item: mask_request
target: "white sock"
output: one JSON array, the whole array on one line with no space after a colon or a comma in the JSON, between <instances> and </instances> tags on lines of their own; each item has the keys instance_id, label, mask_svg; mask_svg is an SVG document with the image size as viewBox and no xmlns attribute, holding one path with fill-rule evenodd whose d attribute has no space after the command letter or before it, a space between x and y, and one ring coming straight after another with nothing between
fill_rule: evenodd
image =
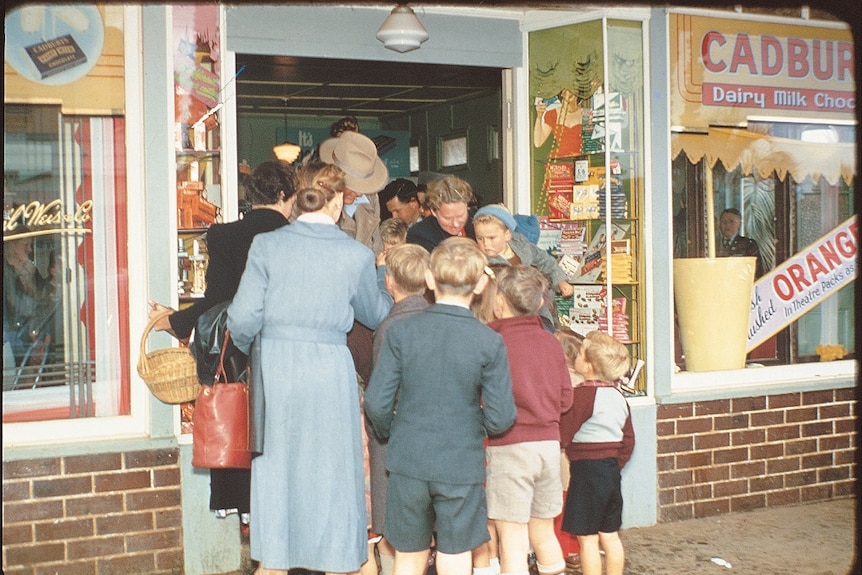
<instances>
[{"instance_id":1,"label":"white sock","mask_svg":"<svg viewBox=\"0 0 862 575\"><path fill-rule=\"evenodd\" d=\"M472 572L473 575L496 575L491 566L487 567L473 567Z\"/></svg>"},{"instance_id":2,"label":"white sock","mask_svg":"<svg viewBox=\"0 0 862 575\"><path fill-rule=\"evenodd\" d=\"M537 562L537 568L540 575L555 575L564 572L566 568L565 560L562 560L557 563L550 565L544 565Z\"/></svg>"},{"instance_id":3,"label":"white sock","mask_svg":"<svg viewBox=\"0 0 862 575\"><path fill-rule=\"evenodd\" d=\"M490 567L492 570L493 575L500 575L500 562L498 557L494 557L490 559Z\"/></svg>"}]
</instances>

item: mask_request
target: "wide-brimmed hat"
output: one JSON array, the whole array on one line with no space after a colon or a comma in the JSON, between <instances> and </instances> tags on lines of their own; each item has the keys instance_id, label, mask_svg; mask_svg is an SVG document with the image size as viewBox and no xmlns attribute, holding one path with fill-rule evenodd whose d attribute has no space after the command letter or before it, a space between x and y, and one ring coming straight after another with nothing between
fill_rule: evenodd
<instances>
[{"instance_id":1,"label":"wide-brimmed hat","mask_svg":"<svg viewBox=\"0 0 862 575\"><path fill-rule=\"evenodd\" d=\"M325 140L320 144L319 151L320 158L324 162L336 165L344 171L346 187L361 194L374 194L382 190L389 178L388 169L377 154L376 146L372 140L358 132L346 131L336 137Z\"/></svg>"}]
</instances>

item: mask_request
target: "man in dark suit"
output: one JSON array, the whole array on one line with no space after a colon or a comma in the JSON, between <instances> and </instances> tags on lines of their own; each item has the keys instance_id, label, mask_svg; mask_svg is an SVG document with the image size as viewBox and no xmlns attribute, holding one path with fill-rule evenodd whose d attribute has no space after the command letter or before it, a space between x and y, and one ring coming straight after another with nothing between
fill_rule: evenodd
<instances>
[{"instance_id":1,"label":"man in dark suit","mask_svg":"<svg viewBox=\"0 0 862 575\"><path fill-rule=\"evenodd\" d=\"M763 274L764 270L759 248L755 240L739 235L742 222L740 211L735 208L727 208L720 213L719 226L721 239L716 251L717 257L756 257L756 268L755 277L759 279Z\"/></svg>"}]
</instances>

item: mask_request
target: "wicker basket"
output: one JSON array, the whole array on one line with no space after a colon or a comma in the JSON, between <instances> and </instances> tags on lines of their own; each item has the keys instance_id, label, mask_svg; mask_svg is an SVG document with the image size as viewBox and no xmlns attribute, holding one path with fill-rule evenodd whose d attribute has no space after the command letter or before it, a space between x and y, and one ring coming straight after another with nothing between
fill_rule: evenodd
<instances>
[{"instance_id":1,"label":"wicker basket","mask_svg":"<svg viewBox=\"0 0 862 575\"><path fill-rule=\"evenodd\" d=\"M148 324L142 335L140 346L140 353L137 368L139 374L153 394L164 403L178 404L195 400L201 387L197 375L196 362L189 349L184 347L173 347L150 352L146 352L146 343L150 332L156 322L170 311L163 314L153 317Z\"/></svg>"}]
</instances>

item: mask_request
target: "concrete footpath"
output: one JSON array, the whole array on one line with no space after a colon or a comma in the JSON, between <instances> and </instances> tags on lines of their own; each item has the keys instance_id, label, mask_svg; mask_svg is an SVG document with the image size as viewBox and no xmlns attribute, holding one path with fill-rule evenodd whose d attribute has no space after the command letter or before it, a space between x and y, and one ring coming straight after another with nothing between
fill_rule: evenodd
<instances>
[{"instance_id":1,"label":"concrete footpath","mask_svg":"<svg viewBox=\"0 0 862 575\"><path fill-rule=\"evenodd\" d=\"M820 502L772 508L655 525L650 527L623 529L621 534L626 554L625 575L862 575L856 562L858 540L856 498L846 498ZM253 568L245 541L243 567L236 575L251 573ZM580 575L580 568L567 575Z\"/></svg>"}]
</instances>

